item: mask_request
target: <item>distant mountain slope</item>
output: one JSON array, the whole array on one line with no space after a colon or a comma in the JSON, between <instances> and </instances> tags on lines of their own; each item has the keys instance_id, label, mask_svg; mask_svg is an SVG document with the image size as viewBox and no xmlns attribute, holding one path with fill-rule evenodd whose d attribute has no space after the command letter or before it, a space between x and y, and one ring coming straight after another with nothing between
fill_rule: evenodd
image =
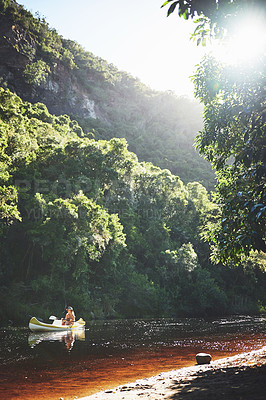
<instances>
[{"instance_id":1,"label":"distant mountain slope","mask_svg":"<svg viewBox=\"0 0 266 400\"><path fill-rule=\"evenodd\" d=\"M201 110L199 104L184 97L177 98L171 93L153 91L136 79L100 58L85 50L77 43L63 38L42 19L34 17L14 0L0 0L0 75L1 85L10 89L23 99L33 103L40 102L45 103L49 111L57 115L66 114L77 120L85 132L91 132L96 139L109 139L113 137L124 137L128 142L130 150L136 153L140 161L148 161L177 175L186 183L190 181L199 181L208 189L214 189L214 174L209 164L196 153L193 144L197 132L201 127Z\"/></svg>"}]
</instances>

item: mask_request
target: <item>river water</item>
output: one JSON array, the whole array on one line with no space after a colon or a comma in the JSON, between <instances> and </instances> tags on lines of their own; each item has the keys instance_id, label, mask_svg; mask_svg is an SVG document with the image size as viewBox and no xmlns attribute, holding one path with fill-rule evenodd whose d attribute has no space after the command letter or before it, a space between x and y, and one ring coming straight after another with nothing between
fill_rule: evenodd
<instances>
[{"instance_id":1,"label":"river water","mask_svg":"<svg viewBox=\"0 0 266 400\"><path fill-rule=\"evenodd\" d=\"M74 333L68 334L60 332L36 334L30 333L29 328L0 328L0 380L0 398L7 400L15 399L32 400L53 400L62 398L68 400L88 395L96 392L157 374L161 372L195 364L195 355L199 352L209 352L212 356L213 360L260 348L266 345L266 317L235 316L231 317L212 320L196 319L125 320L107 321L96 321L87 323L85 331L78 334Z\"/></svg>"}]
</instances>

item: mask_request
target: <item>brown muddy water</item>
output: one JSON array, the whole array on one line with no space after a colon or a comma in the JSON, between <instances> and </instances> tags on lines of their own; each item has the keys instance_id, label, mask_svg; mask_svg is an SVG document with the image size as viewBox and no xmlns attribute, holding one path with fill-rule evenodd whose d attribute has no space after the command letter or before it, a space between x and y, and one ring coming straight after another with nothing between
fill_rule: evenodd
<instances>
[{"instance_id":1,"label":"brown muddy water","mask_svg":"<svg viewBox=\"0 0 266 400\"><path fill-rule=\"evenodd\" d=\"M235 316L231 317L212 320L196 319L125 320L113 321L97 321L88 323L84 332L78 335L59 332L36 334L30 333L29 328L0 328L0 399L7 400L15 399L32 400L53 400L62 398L68 400L84 396L122 384L132 382L137 379L146 378L161 372L195 364L195 355L199 352L206 352L211 353L213 360L260 348L266 345L266 317Z\"/></svg>"}]
</instances>

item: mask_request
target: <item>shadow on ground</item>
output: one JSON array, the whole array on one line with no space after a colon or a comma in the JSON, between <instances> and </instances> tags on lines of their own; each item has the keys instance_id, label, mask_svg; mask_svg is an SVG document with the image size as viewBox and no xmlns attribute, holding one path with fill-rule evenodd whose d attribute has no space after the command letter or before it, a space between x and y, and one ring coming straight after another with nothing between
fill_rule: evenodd
<instances>
[{"instance_id":1,"label":"shadow on ground","mask_svg":"<svg viewBox=\"0 0 266 400\"><path fill-rule=\"evenodd\" d=\"M220 368L197 373L197 375L188 377L175 382L171 389L177 392L168 399L170 400L200 400L204 399L213 400L266 400L266 365L262 365L260 366Z\"/></svg>"}]
</instances>

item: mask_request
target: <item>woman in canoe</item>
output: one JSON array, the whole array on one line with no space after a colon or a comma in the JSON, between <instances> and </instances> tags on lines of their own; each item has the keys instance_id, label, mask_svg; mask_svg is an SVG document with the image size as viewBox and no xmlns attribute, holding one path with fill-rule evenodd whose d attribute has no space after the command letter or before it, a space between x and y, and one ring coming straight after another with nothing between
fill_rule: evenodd
<instances>
[{"instance_id":1,"label":"woman in canoe","mask_svg":"<svg viewBox=\"0 0 266 400\"><path fill-rule=\"evenodd\" d=\"M70 306L69 305L66 309L67 312L65 318L62 319L62 325L72 325L75 321L75 314L73 308Z\"/></svg>"}]
</instances>

